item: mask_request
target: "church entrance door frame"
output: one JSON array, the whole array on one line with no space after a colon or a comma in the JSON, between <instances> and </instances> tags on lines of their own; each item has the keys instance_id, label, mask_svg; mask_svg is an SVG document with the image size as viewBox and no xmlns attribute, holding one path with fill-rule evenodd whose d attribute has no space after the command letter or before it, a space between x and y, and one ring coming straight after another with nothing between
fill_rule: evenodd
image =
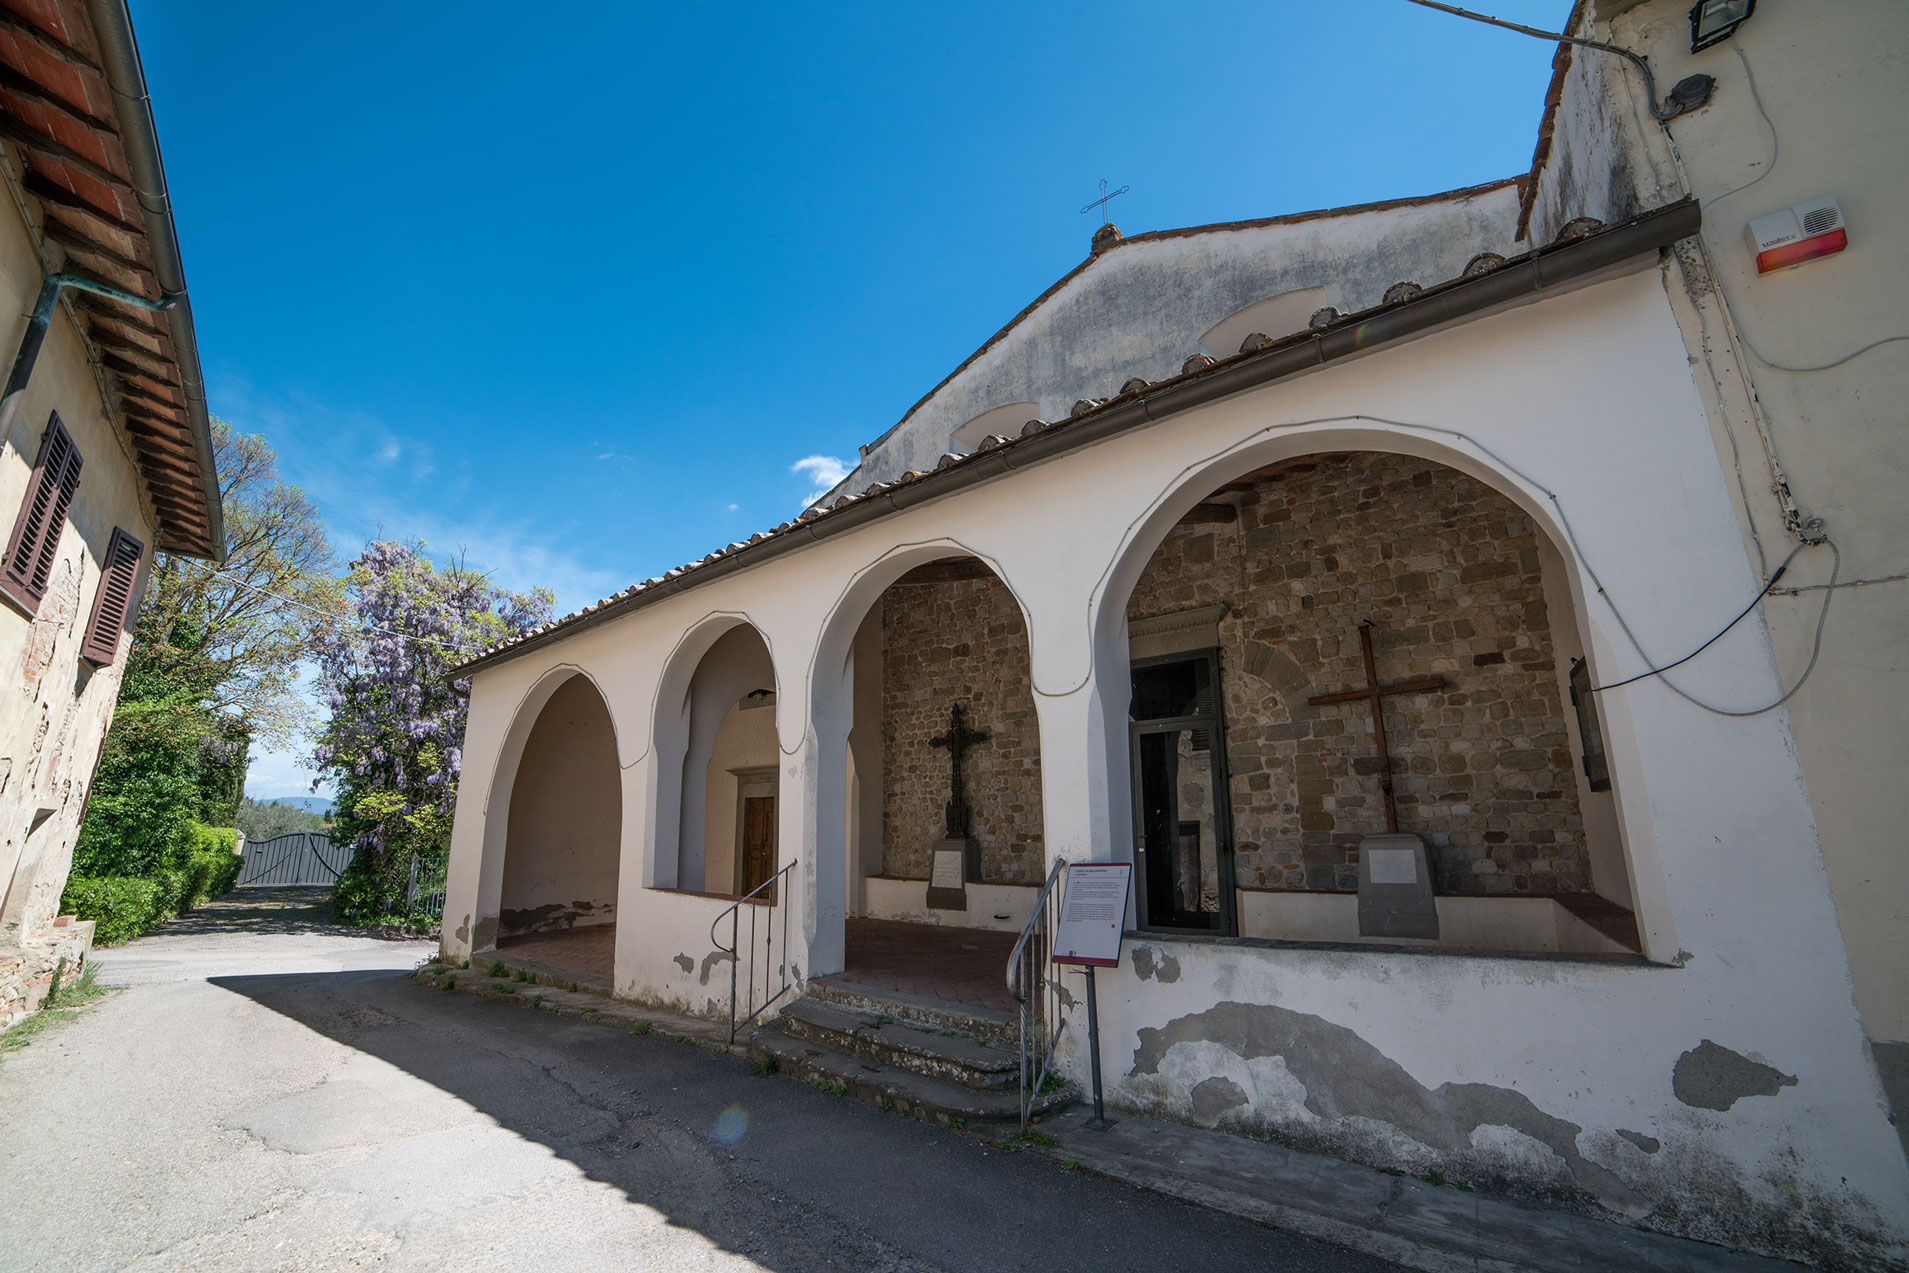
<instances>
[{"instance_id":1,"label":"church entrance door frame","mask_svg":"<svg viewBox=\"0 0 1909 1273\"><path fill-rule=\"evenodd\" d=\"M1234 936L1238 930L1232 828L1218 649L1209 649L1134 659L1131 664L1130 749L1138 927L1143 930ZM1186 798L1204 792L1204 803Z\"/></svg>"}]
</instances>

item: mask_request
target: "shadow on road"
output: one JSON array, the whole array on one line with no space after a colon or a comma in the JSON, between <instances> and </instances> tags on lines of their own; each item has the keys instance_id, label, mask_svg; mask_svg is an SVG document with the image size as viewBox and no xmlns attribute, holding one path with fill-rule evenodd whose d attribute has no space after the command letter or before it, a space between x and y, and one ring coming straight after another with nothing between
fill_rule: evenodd
<instances>
[{"instance_id":1,"label":"shadow on road","mask_svg":"<svg viewBox=\"0 0 1909 1273\"><path fill-rule=\"evenodd\" d=\"M334 919L330 886L272 886L250 885L237 887L165 923L150 936L289 935L418 940L420 934L368 929L340 924Z\"/></svg>"},{"instance_id":2,"label":"shadow on road","mask_svg":"<svg viewBox=\"0 0 1909 1273\"><path fill-rule=\"evenodd\" d=\"M745 1061L651 1035L640 1037L519 1006L425 988L400 973L380 971L214 978L213 983L429 1083L682 1226L767 1268L795 1273L824 1268L1161 1270L1181 1267L1195 1250L1202 1268L1381 1270L1395 1266L1142 1193L817 1091L786 1078L756 1076Z\"/></svg>"}]
</instances>

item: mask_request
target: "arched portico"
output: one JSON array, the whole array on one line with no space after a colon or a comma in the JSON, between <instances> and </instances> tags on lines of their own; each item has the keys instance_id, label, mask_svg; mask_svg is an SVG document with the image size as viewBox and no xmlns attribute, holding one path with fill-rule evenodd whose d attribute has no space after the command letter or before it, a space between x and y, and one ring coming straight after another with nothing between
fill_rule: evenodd
<instances>
[{"instance_id":1,"label":"arched portico","mask_svg":"<svg viewBox=\"0 0 1909 1273\"><path fill-rule=\"evenodd\" d=\"M958 542L940 541L897 547L855 575L831 609L818 638L811 678L810 724L816 783L807 828L816 850L814 955L817 972L880 977L881 949L927 948L954 940L951 930L1019 931L1046 868L1041 785L1041 731L1030 670L1029 613L996 564ZM957 707L964 730L987 737L967 745L960 760L963 802L955 808L949 740ZM988 952L993 983L1001 978L991 954L996 936L961 939ZM943 864L943 888L930 888L935 862L953 853ZM821 955L837 941L842 954L833 961Z\"/></svg>"},{"instance_id":2,"label":"arched portico","mask_svg":"<svg viewBox=\"0 0 1909 1273\"><path fill-rule=\"evenodd\" d=\"M1384 699L1397 742L1391 771L1405 830L1426 836L1451 943L1534 950L1592 948L1650 898L1627 846L1617 787L1625 722L1573 710L1573 691L1596 683L1593 633L1583 617L1578 565L1542 496L1473 455L1414 432L1354 427L1297 430L1263 438L1187 469L1135 526L1097 596L1095 647L1107 734L1112 844L1143 846L1137 879L1142 925L1260 936L1347 940L1358 883L1360 833L1386 830L1369 702L1315 704L1310 700L1365 685L1359 625L1370 622L1379 682L1439 679L1442 690ZM1570 918L1486 899L1553 898L1604 927L1594 933Z\"/></svg>"},{"instance_id":3,"label":"arched portico","mask_svg":"<svg viewBox=\"0 0 1909 1273\"><path fill-rule=\"evenodd\" d=\"M579 973L579 979L608 982L614 944L622 821L622 797L615 728L606 701L591 677L567 665L544 676L520 703L492 777L488 805L484 878L480 884L480 922L473 950L510 949L518 958Z\"/></svg>"}]
</instances>

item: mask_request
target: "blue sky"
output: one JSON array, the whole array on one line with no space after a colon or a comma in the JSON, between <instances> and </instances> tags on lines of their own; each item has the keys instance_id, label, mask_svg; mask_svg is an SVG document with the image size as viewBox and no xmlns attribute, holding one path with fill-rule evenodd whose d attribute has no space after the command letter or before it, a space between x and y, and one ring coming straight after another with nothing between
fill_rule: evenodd
<instances>
[{"instance_id":1,"label":"blue sky","mask_svg":"<svg viewBox=\"0 0 1909 1273\"><path fill-rule=\"evenodd\" d=\"M195 307L213 411L276 445L285 475L316 497L344 553L375 535L420 536L516 587L551 586L565 611L791 516L815 487L816 456L849 460L1006 320L1084 256L1096 218L1077 213L1103 179L1133 187L1112 209L1127 233L1433 192L1510 175L1529 166L1553 45L1388 0L1327 3L717 7L699 4L290 6L175 2L134 5ZM294 756L257 758L253 793L289 794L303 785ZM1555 30L1569 0L1501 0L1492 12Z\"/></svg>"}]
</instances>

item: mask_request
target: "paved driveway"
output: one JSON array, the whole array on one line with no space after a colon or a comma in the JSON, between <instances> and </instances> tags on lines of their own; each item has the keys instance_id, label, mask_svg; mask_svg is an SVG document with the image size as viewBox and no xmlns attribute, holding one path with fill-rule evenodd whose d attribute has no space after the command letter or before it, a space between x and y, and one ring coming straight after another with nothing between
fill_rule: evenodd
<instances>
[{"instance_id":1,"label":"paved driveway","mask_svg":"<svg viewBox=\"0 0 1909 1273\"><path fill-rule=\"evenodd\" d=\"M425 989L403 976L431 947L361 938L325 925L309 891L245 892L101 959L106 979L129 987L0 1061L0 1268L36 1269L451 1270L957 1270L1384 1270L1395 1266L1154 1197L841 1100L785 1078L755 1078L745 1062L653 1036L635 1037L506 1004Z\"/></svg>"}]
</instances>

